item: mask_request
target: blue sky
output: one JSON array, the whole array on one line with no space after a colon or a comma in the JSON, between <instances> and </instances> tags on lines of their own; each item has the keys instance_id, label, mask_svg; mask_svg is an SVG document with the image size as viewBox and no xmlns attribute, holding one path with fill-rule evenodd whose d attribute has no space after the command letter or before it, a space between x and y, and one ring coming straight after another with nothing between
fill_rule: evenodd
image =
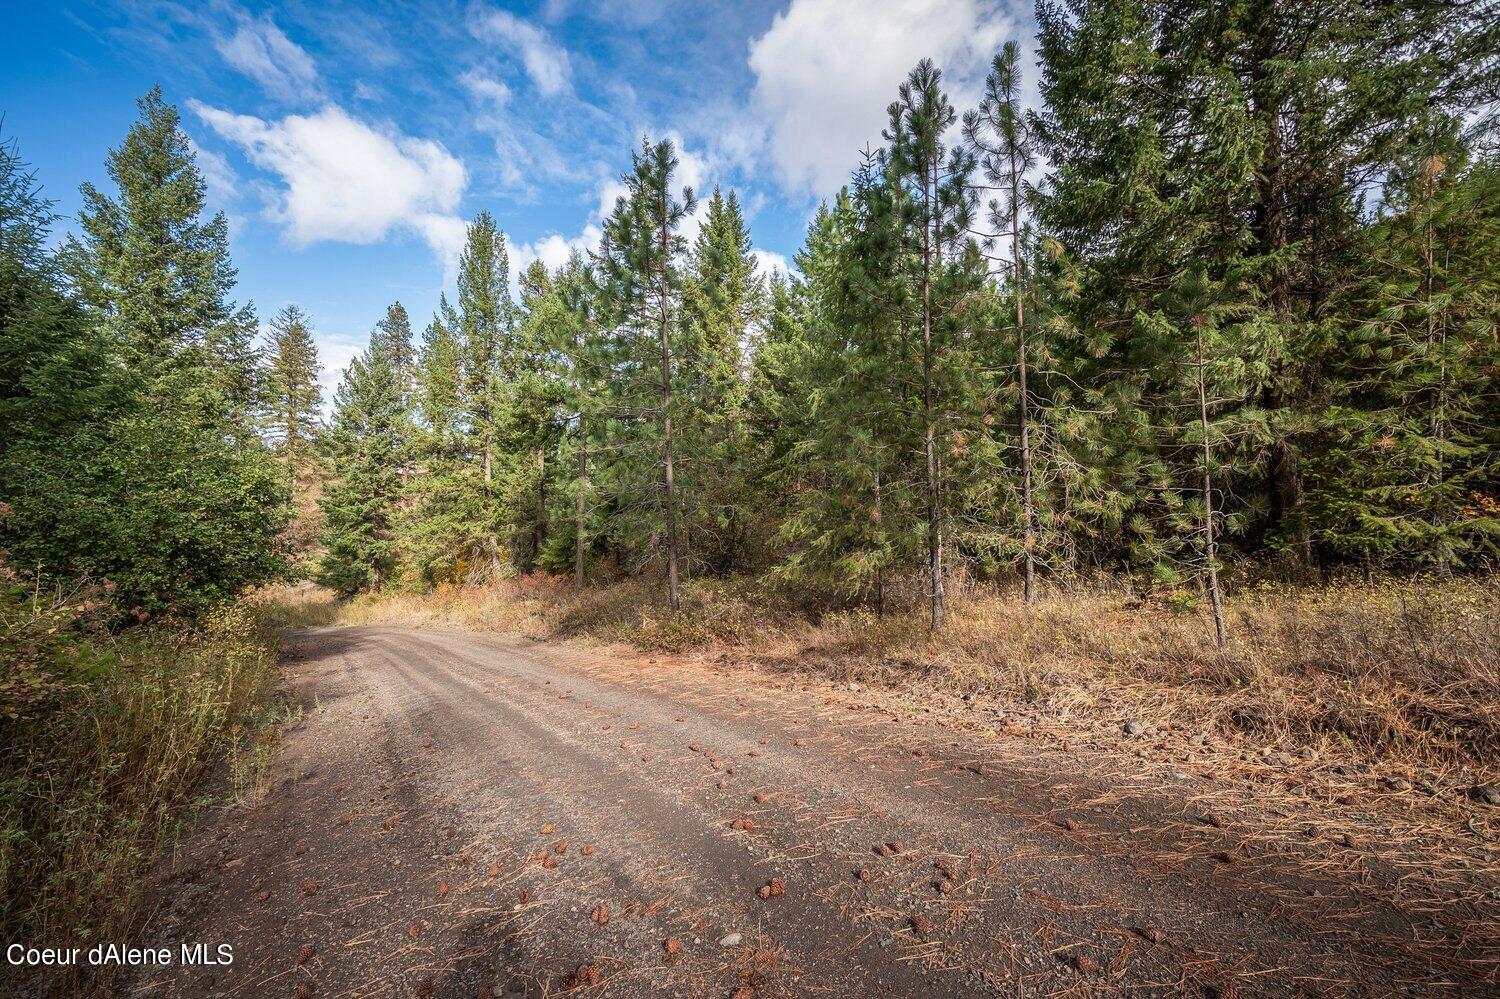
<instances>
[{"instance_id":1,"label":"blue sky","mask_svg":"<svg viewBox=\"0 0 1500 999\"><path fill-rule=\"evenodd\" d=\"M545 0L535 3L403 2L257 4L238 0L9 4L0 45L0 107L6 137L15 137L69 226L84 180L105 186L103 159L135 118L134 99L157 82L180 111L209 185L210 206L229 215L241 301L253 301L263 322L289 302L311 314L330 386L391 300L403 301L420 331L452 276L466 218L489 209L513 243L513 263L560 262L572 248L589 248L641 134L672 137L681 146L681 179L705 193L716 183L739 191L764 268L783 266L798 248L810 213L848 176L864 143L875 142L900 79L923 55L937 59L961 108L977 96L990 56L1007 37L1031 43L1030 5L1004 0L747 0L725 3L654 0Z\"/></svg>"}]
</instances>

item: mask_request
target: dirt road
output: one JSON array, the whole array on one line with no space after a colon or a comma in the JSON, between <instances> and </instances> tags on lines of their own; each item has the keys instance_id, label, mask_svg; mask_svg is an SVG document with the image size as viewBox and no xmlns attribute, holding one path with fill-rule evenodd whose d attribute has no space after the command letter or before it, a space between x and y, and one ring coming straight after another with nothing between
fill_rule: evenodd
<instances>
[{"instance_id":1,"label":"dirt road","mask_svg":"<svg viewBox=\"0 0 1500 999\"><path fill-rule=\"evenodd\" d=\"M1193 775L1122 774L1119 758L992 732L960 732L879 708L833 686L769 684L745 672L503 638L387 627L304 631L291 641L290 671L307 713L286 738L269 795L255 806L227 814L192 841L140 943L231 943L233 965L149 971L120 984L122 994L273 996L747 996L1104 995L1378 995L1444 986L1461 995L1485 992L1487 966L1460 961L1471 941L1493 932L1471 905L1403 912L1369 890L1381 872L1328 859L1335 845L1274 843L1200 805Z\"/></svg>"}]
</instances>

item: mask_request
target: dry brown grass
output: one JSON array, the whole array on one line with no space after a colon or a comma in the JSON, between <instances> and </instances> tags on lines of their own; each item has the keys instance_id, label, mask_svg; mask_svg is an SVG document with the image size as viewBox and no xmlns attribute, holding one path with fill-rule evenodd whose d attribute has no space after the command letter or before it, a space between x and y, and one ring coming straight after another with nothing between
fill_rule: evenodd
<instances>
[{"instance_id":1,"label":"dry brown grass","mask_svg":"<svg viewBox=\"0 0 1500 999\"><path fill-rule=\"evenodd\" d=\"M1436 770L1467 768L1491 780L1500 770L1500 580L1478 579L1338 583L1316 588L1259 586L1229 599L1231 650L1221 654L1200 611L1136 600L1115 586L1077 584L1053 586L1032 609L1008 593L974 586L955 588L950 625L934 637L916 608L880 616L862 607L809 616L804 600L752 581L707 581L689 585L681 614L670 614L656 585L640 579L578 592L562 580L529 576L480 589L447 588L428 594L363 598L341 604L315 589L279 601L284 624L416 623L627 643L663 651L716 650L782 670L812 670L839 680L906 687L919 680L934 691L982 692L1042 708L1053 714L1117 723L1133 717L1160 728L1242 737L1289 752L1308 746L1321 753Z\"/></svg>"},{"instance_id":2,"label":"dry brown grass","mask_svg":"<svg viewBox=\"0 0 1500 999\"><path fill-rule=\"evenodd\" d=\"M825 618L797 654L818 657L822 669L873 682L903 682L915 671L967 690L984 690L1070 712L1197 731L1244 734L1288 750L1304 746L1432 766L1471 765L1493 769L1500 746L1500 587L1493 581L1464 580L1439 583L1390 581L1369 585L1340 584L1314 589L1261 587L1230 600L1231 649L1221 654L1202 615L1151 604L1134 605L1122 595L1082 587L1054 589L1029 613L1020 601L992 594L965 599L944 635L935 638L911 615L879 620L860 610Z\"/></svg>"}]
</instances>

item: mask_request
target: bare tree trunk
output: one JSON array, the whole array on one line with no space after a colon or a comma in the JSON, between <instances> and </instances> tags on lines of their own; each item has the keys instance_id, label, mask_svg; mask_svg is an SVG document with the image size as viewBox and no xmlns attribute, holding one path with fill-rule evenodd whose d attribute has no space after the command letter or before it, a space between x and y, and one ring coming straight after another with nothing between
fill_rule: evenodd
<instances>
[{"instance_id":1,"label":"bare tree trunk","mask_svg":"<svg viewBox=\"0 0 1500 999\"><path fill-rule=\"evenodd\" d=\"M1424 189L1426 217L1423 244L1425 306L1428 350L1438 350L1439 362L1439 379L1433 389L1431 410L1429 416L1429 431L1431 439L1441 445L1446 435L1446 400L1448 373L1446 361L1446 324L1439 328L1432 306L1435 275L1435 234L1432 219L1432 199L1435 193L1437 168L1436 162L1430 160L1424 167ZM1452 567L1445 539L1437 538L1436 573L1441 579L1451 577ZM1436 464L1433 478L1439 505L1445 472L1443 453L1440 445L1434 452ZM1440 528L1445 524L1440 506L1434 519L1434 526Z\"/></svg>"},{"instance_id":2,"label":"bare tree trunk","mask_svg":"<svg viewBox=\"0 0 1500 999\"><path fill-rule=\"evenodd\" d=\"M533 533L533 565L538 564L546 538L547 513L546 502L546 467L545 448L538 447L536 454L538 469L538 486L537 491L538 505L537 518Z\"/></svg>"},{"instance_id":3,"label":"bare tree trunk","mask_svg":"<svg viewBox=\"0 0 1500 999\"><path fill-rule=\"evenodd\" d=\"M483 472L485 487L485 507L487 516L492 514L493 502L492 490L493 478L493 446L491 434L487 429L485 437L483 456ZM501 569L498 538L493 531L493 523L489 523L485 540L485 544L490 564L490 581L498 579Z\"/></svg>"},{"instance_id":4,"label":"bare tree trunk","mask_svg":"<svg viewBox=\"0 0 1500 999\"><path fill-rule=\"evenodd\" d=\"M943 628L945 613L941 548L942 542L941 531L939 477L935 434L931 302L932 228L932 198L929 174L924 169L923 180L924 211L923 246L923 361L924 392L923 415L928 501L929 580L931 592L931 631L939 631ZM930 168L936 172L936 164Z\"/></svg>"},{"instance_id":5,"label":"bare tree trunk","mask_svg":"<svg viewBox=\"0 0 1500 999\"><path fill-rule=\"evenodd\" d=\"M1211 449L1205 383L1205 361L1201 317L1194 319L1197 330L1197 348L1196 383L1200 412L1200 429L1203 437L1202 448L1202 484L1204 515L1202 528L1206 566L1206 581L1215 628L1216 644L1221 651L1227 649L1227 636L1217 570L1215 530L1211 470Z\"/></svg>"},{"instance_id":6,"label":"bare tree trunk","mask_svg":"<svg viewBox=\"0 0 1500 999\"><path fill-rule=\"evenodd\" d=\"M668 279L666 271L668 265L668 231L664 223L659 237L662 256L659 294L661 311L660 330L660 342L662 365L662 409L663 431L664 483L666 510L668 591L669 605L674 611L680 608L677 523L674 486L674 472L672 442L671 391L671 371L669 326ZM663 219L667 213L663 204Z\"/></svg>"},{"instance_id":7,"label":"bare tree trunk","mask_svg":"<svg viewBox=\"0 0 1500 999\"><path fill-rule=\"evenodd\" d=\"M875 591L877 611L877 616L883 619L886 612L886 598L885 575L883 566L876 571ZM883 526L883 495L881 474L877 452L876 464L874 477L875 493L875 507L876 523Z\"/></svg>"},{"instance_id":8,"label":"bare tree trunk","mask_svg":"<svg viewBox=\"0 0 1500 999\"><path fill-rule=\"evenodd\" d=\"M1037 544L1036 517L1033 492L1033 476L1030 431L1027 347L1024 314L1020 244L1019 166L1012 154L1011 161L1011 181L1012 245L1014 276L1013 287L1017 336L1019 389L1019 429L1021 456L1024 528L1023 536L1024 558L1024 600L1029 605L1035 602L1035 552Z\"/></svg>"},{"instance_id":9,"label":"bare tree trunk","mask_svg":"<svg viewBox=\"0 0 1500 999\"><path fill-rule=\"evenodd\" d=\"M579 423L580 437L577 461L577 490L575 520L575 585L580 588L585 584L586 524L586 497L589 481L586 429L580 412Z\"/></svg>"}]
</instances>

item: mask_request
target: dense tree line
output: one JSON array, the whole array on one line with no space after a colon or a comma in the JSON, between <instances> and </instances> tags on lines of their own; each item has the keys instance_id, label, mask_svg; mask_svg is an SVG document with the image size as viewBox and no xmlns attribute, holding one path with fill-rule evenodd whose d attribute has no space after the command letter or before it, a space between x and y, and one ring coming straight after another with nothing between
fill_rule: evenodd
<instances>
[{"instance_id":1,"label":"dense tree line","mask_svg":"<svg viewBox=\"0 0 1500 999\"><path fill-rule=\"evenodd\" d=\"M758 273L736 195L716 190L703 205L677 185L671 144L643 143L596 252L551 272L533 264L511 300L504 238L487 214L471 225L457 308L442 305L418 354L409 397L387 386L379 337L345 380L334 424L366 427L327 493L328 578L352 590L400 578L419 586L528 570L659 574L674 607L683 577L766 571L883 605L893 585L921 593L938 628L950 573L1019 579L1029 601L1039 576L1094 570L1134 573L1168 586L1194 579L1217 610L1220 567L1252 560L1304 572L1342 565L1447 571L1491 565L1497 550L1497 241L1500 188L1494 145L1495 28L1451 3L1163 5L1136 0L1073 0L1039 7L1042 107L1022 109L1019 48L998 52L980 105L961 115L927 60L897 89L883 143L818 211L790 277ZM682 228L696 209L702 226L690 244Z\"/></svg>"}]
</instances>

